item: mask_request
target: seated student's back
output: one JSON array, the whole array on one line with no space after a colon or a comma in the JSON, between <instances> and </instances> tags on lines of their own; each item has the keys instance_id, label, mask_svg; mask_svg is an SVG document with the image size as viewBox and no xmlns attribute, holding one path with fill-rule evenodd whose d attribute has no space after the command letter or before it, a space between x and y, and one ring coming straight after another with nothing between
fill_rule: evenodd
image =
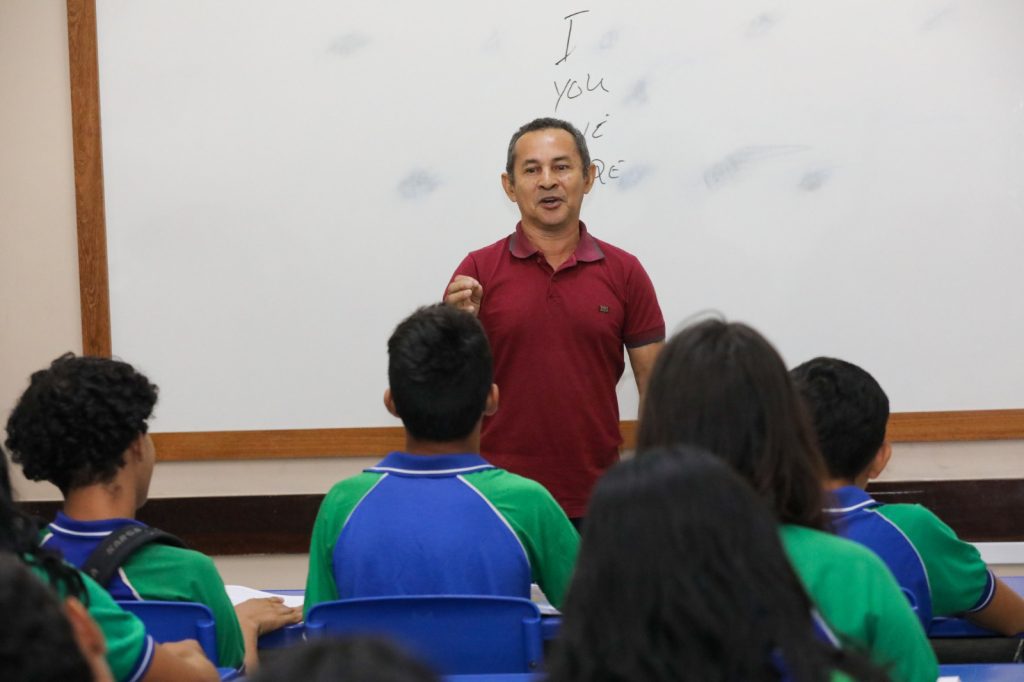
<instances>
[{"instance_id":1,"label":"seated student's back","mask_svg":"<svg viewBox=\"0 0 1024 682\"><path fill-rule=\"evenodd\" d=\"M828 469L830 498L827 510L838 533L873 550L888 565L926 626L933 616L965 615L980 624L1009 635L1024 631L1024 601L991 573L974 546L959 539L953 530L925 507L914 504L879 504L864 490L869 480L881 474L893 453L885 434L890 411L888 397L874 378L862 368L843 360L821 357L806 362L792 370L793 378L809 408Z\"/></svg>"},{"instance_id":2,"label":"seated student's back","mask_svg":"<svg viewBox=\"0 0 1024 682\"><path fill-rule=\"evenodd\" d=\"M729 466L717 457L693 447L678 447L644 452L612 469L599 481L590 504L577 567L563 613L563 624L548 665L550 682L676 682L680 680L735 680L761 682L829 680L833 672L844 671L860 681L887 679L858 655L838 649L816 632L810 600L786 557L771 510Z\"/></svg>"},{"instance_id":3,"label":"seated student's back","mask_svg":"<svg viewBox=\"0 0 1024 682\"><path fill-rule=\"evenodd\" d=\"M146 500L155 463L155 450L146 425L157 399L157 387L128 363L105 358L66 356L56 359L48 368L35 373L7 422L7 445L29 479L50 481L62 491L65 503L42 537L42 546L59 551L73 564L83 568L105 540L124 530L151 530L133 517ZM298 622L301 613L274 600L252 600L235 608L226 594L223 582L210 557L177 545L155 542L139 547L105 578L103 587L117 600L195 601L207 605L215 616L219 664L226 667L256 666L256 635L289 622Z\"/></svg>"},{"instance_id":4,"label":"seated student's back","mask_svg":"<svg viewBox=\"0 0 1024 682\"><path fill-rule=\"evenodd\" d=\"M887 568L876 556L857 544L825 532L826 522L822 507L824 468L806 412L780 356L767 340L747 325L711 319L689 326L669 340L654 366L642 409L638 434L638 451L686 442L702 447L726 460L766 500L781 524L782 542L795 570L818 609L845 646L863 650L898 682L932 682L938 675L937 662L921 626Z\"/></svg>"},{"instance_id":5,"label":"seated student's back","mask_svg":"<svg viewBox=\"0 0 1024 682\"><path fill-rule=\"evenodd\" d=\"M441 305L422 308L398 325L389 341L389 387L384 396L385 407L402 420L406 434L406 451L392 453L375 466L334 486L323 500L312 534L305 606L341 598L407 594L484 594L529 597L531 580L537 582L553 604L559 604L571 574L578 546L578 535L551 495L540 484L495 468L479 456L479 435L482 418L498 409L498 388L492 383L491 350L479 322L469 314Z\"/></svg>"}]
</instances>

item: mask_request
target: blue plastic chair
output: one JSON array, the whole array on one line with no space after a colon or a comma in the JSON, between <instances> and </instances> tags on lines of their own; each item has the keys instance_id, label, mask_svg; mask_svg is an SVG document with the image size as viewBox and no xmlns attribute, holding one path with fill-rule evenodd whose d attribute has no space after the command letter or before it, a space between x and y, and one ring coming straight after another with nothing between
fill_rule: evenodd
<instances>
[{"instance_id":1,"label":"blue plastic chair","mask_svg":"<svg viewBox=\"0 0 1024 682\"><path fill-rule=\"evenodd\" d=\"M309 610L306 620L306 632L309 639L333 635L375 635L389 637L432 666L441 675L530 673L539 670L543 654L541 618L537 605L526 599L494 596L445 596L400 596L350 599L317 604Z\"/></svg>"},{"instance_id":2,"label":"blue plastic chair","mask_svg":"<svg viewBox=\"0 0 1024 682\"><path fill-rule=\"evenodd\" d=\"M191 602L145 601L117 601L121 607L139 617L149 633L157 643L172 642L187 639L196 639L207 657L217 667L221 680L235 680L240 675L236 669L219 667L214 616L209 608L203 604Z\"/></svg>"}]
</instances>

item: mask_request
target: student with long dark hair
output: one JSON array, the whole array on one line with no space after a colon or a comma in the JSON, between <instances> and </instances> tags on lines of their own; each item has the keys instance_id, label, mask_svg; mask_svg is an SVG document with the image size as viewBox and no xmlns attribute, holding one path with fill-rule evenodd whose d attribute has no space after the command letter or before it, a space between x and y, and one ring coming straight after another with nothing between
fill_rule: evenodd
<instances>
[{"instance_id":1,"label":"student with long dark hair","mask_svg":"<svg viewBox=\"0 0 1024 682\"><path fill-rule=\"evenodd\" d=\"M811 604L783 551L773 515L756 493L720 459L694 447L652 450L609 471L596 487L588 512L577 567L563 613L563 626L549 665L551 682L676 682L681 680L771 682L782 679L803 682L828 680L834 671L844 670L858 679L886 679L860 658L845 655L815 635Z\"/></svg>"},{"instance_id":2,"label":"student with long dark hair","mask_svg":"<svg viewBox=\"0 0 1024 682\"><path fill-rule=\"evenodd\" d=\"M824 532L823 493L824 467L806 411L778 352L757 331L746 325L711 319L689 326L669 340L655 366L642 409L638 437L638 450L684 443L705 448L726 460L765 500L781 524L781 539L790 561L822 615L845 644L865 652L900 682L934 681L938 674L936 659L921 626L890 573L876 556L861 546Z\"/></svg>"},{"instance_id":3,"label":"student with long dark hair","mask_svg":"<svg viewBox=\"0 0 1024 682\"><path fill-rule=\"evenodd\" d=\"M39 528L34 520L15 506L12 497L6 457L0 455L0 553L18 557L37 576L54 588L59 599L72 595L85 604L92 619L99 625L106 642L106 660L116 679L149 682L211 682L219 679L216 669L205 657L196 641L155 644L138 618L120 608L104 589L62 561L58 554L38 547ZM77 656L76 652L52 651L53 656Z\"/></svg>"}]
</instances>

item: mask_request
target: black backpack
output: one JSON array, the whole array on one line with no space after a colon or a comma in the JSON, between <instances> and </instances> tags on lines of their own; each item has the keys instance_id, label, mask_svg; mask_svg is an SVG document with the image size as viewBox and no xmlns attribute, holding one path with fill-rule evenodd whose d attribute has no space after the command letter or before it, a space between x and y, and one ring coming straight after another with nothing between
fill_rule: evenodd
<instances>
[{"instance_id":1,"label":"black backpack","mask_svg":"<svg viewBox=\"0 0 1024 682\"><path fill-rule=\"evenodd\" d=\"M128 524L110 533L96 548L80 568L101 586L105 586L124 562L136 551L144 545L155 542L183 548L187 547L179 538L164 531L146 526Z\"/></svg>"}]
</instances>

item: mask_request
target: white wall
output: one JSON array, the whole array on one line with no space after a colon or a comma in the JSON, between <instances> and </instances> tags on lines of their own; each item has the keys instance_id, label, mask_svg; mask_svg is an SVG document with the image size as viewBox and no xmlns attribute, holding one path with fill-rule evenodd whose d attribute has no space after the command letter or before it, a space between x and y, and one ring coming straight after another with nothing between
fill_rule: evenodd
<instances>
[{"instance_id":1,"label":"white wall","mask_svg":"<svg viewBox=\"0 0 1024 682\"><path fill-rule=\"evenodd\" d=\"M3 0L0 4L0 89L5 103L0 109L0 266L0 412L4 417L26 384L28 375L62 352L81 350L68 63L65 4L58 0ZM153 484L152 497L324 492L331 483L368 465L367 458L232 462L160 463ZM898 446L887 480L995 478L1019 476L1024 455L1024 441L980 443L909 444ZM226 581L261 587L297 587L304 581L306 559L302 554L276 557L218 557ZM46 484L30 484L15 473L15 492L22 499L59 499L56 489ZM172 380L155 376L156 382Z\"/></svg>"}]
</instances>

